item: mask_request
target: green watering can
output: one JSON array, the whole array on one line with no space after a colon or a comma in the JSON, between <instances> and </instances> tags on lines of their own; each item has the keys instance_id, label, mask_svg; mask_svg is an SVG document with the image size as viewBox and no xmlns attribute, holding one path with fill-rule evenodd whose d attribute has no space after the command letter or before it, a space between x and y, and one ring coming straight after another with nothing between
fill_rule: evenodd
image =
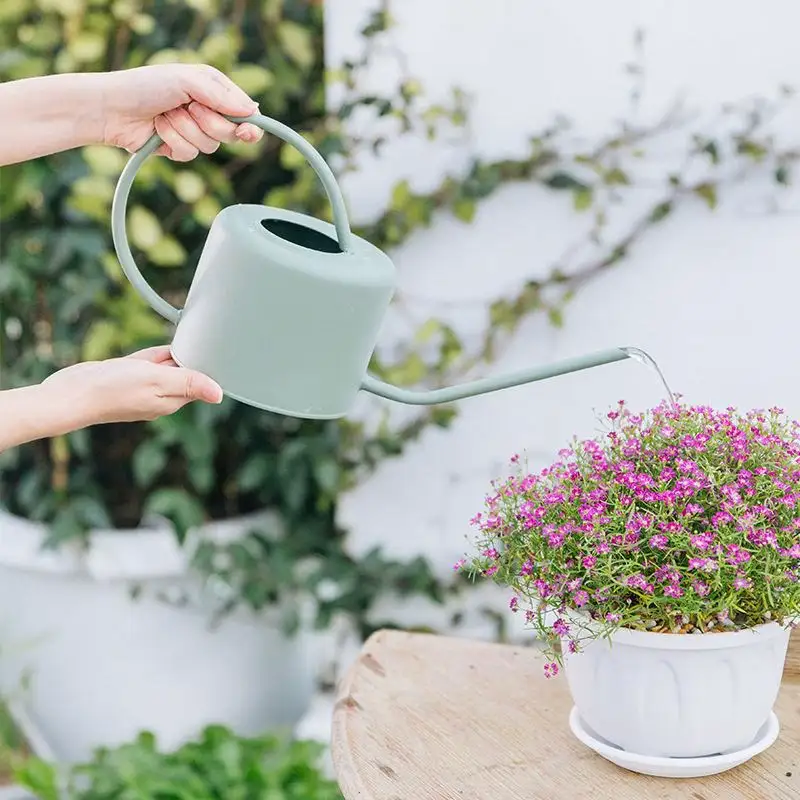
<instances>
[{"instance_id":1,"label":"green watering can","mask_svg":"<svg viewBox=\"0 0 800 800\"><path fill-rule=\"evenodd\" d=\"M333 209L334 225L300 213L257 205L236 205L223 209L213 222L183 309L178 309L159 296L143 277L134 260L126 235L125 213L131 185L140 166L162 143L156 134L128 162L119 179L112 206L112 235L119 261L129 281L154 310L176 326L171 348L175 363L205 373L217 382L229 397L258 408L300 418L331 419L346 416L360 390L397 402L416 405L440 404L619 361L642 353L635 348L615 348L510 374L429 391L406 390L383 382L366 373L382 322L396 288L396 268L385 253L351 232L342 192L325 160L302 136L276 121L259 114L229 118L236 123L249 122L291 144L308 160L321 181Z\"/></svg>"}]
</instances>

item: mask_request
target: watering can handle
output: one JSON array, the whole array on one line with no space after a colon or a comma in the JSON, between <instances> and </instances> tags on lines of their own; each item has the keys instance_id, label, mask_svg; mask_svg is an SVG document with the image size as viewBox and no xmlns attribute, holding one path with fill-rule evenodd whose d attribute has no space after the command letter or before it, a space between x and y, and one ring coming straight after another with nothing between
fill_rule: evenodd
<instances>
[{"instance_id":1,"label":"watering can handle","mask_svg":"<svg viewBox=\"0 0 800 800\"><path fill-rule=\"evenodd\" d=\"M136 265L128 240L126 229L126 218L127 202L133 181L144 160L155 152L163 140L155 133L140 150L133 154L120 175L113 198L111 218L112 238L123 272L134 287L158 314L174 324L178 321L181 312L161 297L147 282ZM321 181L333 210L333 217L339 245L343 253L352 249L352 235L343 195L334 175L327 163L319 153L305 138L289 127L275 120L260 114L254 114L246 117L228 116L229 120L238 124L250 123L294 146L308 161Z\"/></svg>"}]
</instances>

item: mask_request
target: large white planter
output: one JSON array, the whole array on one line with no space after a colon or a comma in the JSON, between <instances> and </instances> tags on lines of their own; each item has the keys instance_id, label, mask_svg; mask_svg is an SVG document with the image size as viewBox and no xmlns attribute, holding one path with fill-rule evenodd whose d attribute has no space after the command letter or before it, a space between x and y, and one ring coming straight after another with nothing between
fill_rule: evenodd
<instances>
[{"instance_id":1,"label":"large white planter","mask_svg":"<svg viewBox=\"0 0 800 800\"><path fill-rule=\"evenodd\" d=\"M155 520L151 526L135 531L95 532L87 553L67 548L43 552L44 527L0 511L0 687L12 696L58 760L73 761L88 758L94 746L122 744L144 729L155 732L165 747L173 747L196 735L203 725L221 722L246 735L294 725L303 715L314 692L316 676L315 637L306 632L291 638L284 635L275 616L235 613L212 627L199 580L190 573L187 551L178 546L166 521ZM240 537L267 516L257 516L215 524L194 534L219 540ZM163 596L192 598L186 605L165 602ZM141 596L134 600L129 592L132 585L141 586Z\"/></svg>"},{"instance_id":2,"label":"large white planter","mask_svg":"<svg viewBox=\"0 0 800 800\"><path fill-rule=\"evenodd\" d=\"M627 751L641 755L673 757L702 757L735 750L749 745L770 714L778 694L791 630L772 623L746 631L708 634L669 634L619 630L611 638L583 642L579 654L565 654L565 671L572 697L582 720L602 738Z\"/></svg>"}]
</instances>

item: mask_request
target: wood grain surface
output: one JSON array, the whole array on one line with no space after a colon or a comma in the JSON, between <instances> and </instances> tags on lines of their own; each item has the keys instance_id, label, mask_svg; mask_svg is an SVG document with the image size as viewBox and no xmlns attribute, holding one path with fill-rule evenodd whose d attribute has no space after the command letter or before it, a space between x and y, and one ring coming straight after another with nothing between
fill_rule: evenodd
<instances>
[{"instance_id":1,"label":"wood grain surface","mask_svg":"<svg viewBox=\"0 0 800 800\"><path fill-rule=\"evenodd\" d=\"M687 780L668 780L637 775L610 764L575 740L568 728L568 713L572 706L565 679L548 680L543 677L541 656L535 648L521 648L428 635L383 630L371 637L339 687L333 722L332 756L345 800L650 800L800 800L800 643L795 633L776 711L781 721L781 735L773 747L747 764L718 776Z\"/></svg>"}]
</instances>

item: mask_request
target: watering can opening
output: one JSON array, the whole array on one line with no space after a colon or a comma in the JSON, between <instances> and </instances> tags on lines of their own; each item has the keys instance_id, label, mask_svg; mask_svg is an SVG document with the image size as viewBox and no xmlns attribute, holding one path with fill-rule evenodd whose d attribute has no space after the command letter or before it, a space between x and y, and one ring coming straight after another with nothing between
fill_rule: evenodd
<instances>
[{"instance_id":1,"label":"watering can opening","mask_svg":"<svg viewBox=\"0 0 800 800\"><path fill-rule=\"evenodd\" d=\"M343 252L339 243L333 238L319 231L302 224L286 220L274 218L266 218L261 221L261 226L269 233L283 240L307 249L322 253L337 254Z\"/></svg>"}]
</instances>

